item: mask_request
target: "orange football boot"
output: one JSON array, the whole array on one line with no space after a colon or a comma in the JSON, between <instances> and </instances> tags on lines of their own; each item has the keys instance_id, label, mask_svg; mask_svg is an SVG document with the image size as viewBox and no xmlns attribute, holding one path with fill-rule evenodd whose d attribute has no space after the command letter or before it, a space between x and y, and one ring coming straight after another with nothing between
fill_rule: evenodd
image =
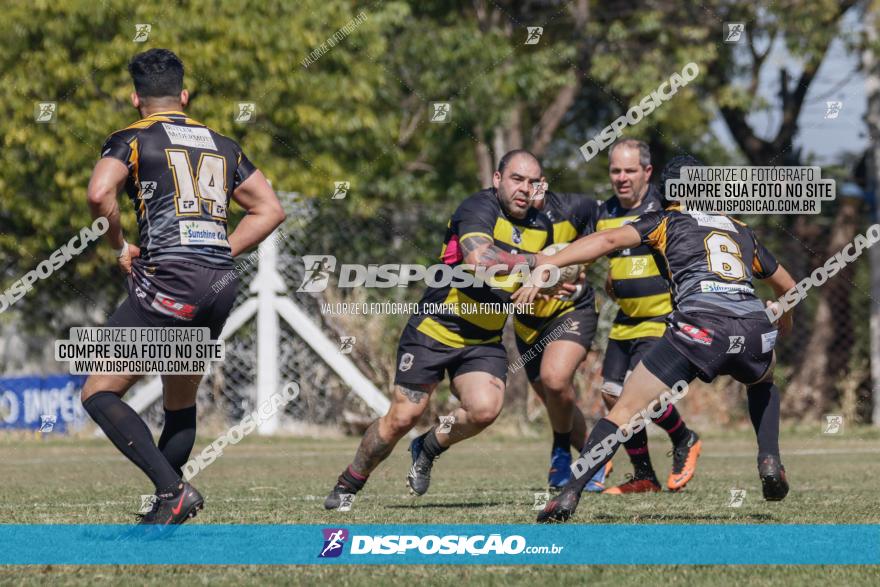
<instances>
[{"instance_id":1,"label":"orange football boot","mask_svg":"<svg viewBox=\"0 0 880 587\"><path fill-rule=\"evenodd\" d=\"M656 478L643 478L637 479L628 474L629 479L624 483L620 485L606 489L602 494L619 495L634 493L661 492L661 487Z\"/></svg>"},{"instance_id":2,"label":"orange football boot","mask_svg":"<svg viewBox=\"0 0 880 587\"><path fill-rule=\"evenodd\" d=\"M691 430L691 434L684 446L675 448L671 453L673 460L672 470L668 478L667 487L672 491L678 491L684 488L693 477L695 473L697 461L701 451L701 441L696 433Z\"/></svg>"}]
</instances>

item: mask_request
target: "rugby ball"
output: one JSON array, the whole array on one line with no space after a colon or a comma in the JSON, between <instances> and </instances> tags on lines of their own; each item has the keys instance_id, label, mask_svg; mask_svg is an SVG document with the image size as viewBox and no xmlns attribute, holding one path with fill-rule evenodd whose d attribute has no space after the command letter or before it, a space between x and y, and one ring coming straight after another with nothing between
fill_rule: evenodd
<instances>
[{"instance_id":1,"label":"rugby ball","mask_svg":"<svg viewBox=\"0 0 880 587\"><path fill-rule=\"evenodd\" d=\"M585 265L576 264L564 267L560 267L560 277L557 285L546 289L552 290L557 288L559 284L576 282L581 272L585 271ZM570 243L560 243L550 245L541 251L541 255L551 256L567 247Z\"/></svg>"}]
</instances>

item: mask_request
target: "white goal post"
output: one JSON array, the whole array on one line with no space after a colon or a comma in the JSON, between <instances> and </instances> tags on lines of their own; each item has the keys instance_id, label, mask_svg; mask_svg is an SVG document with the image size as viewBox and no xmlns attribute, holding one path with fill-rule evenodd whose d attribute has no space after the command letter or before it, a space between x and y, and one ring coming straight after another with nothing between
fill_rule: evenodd
<instances>
[{"instance_id":1,"label":"white goal post","mask_svg":"<svg viewBox=\"0 0 880 587\"><path fill-rule=\"evenodd\" d=\"M259 405L281 389L286 382L280 380L280 364L281 346L279 318L285 320L294 331L338 376L376 414L381 415L387 412L390 402L372 382L360 372L348 357L340 352L339 344L330 339L318 324L290 298L285 295L286 287L277 267L278 257L276 233L272 233L259 246L258 269L249 289L251 296L231 313L220 336L223 342L249 321L255 318L257 330L257 375L255 389L254 405ZM137 412L142 413L162 398L162 385L160 376L154 376L137 385L127 401ZM276 412L270 419L262 420L256 429L260 435L271 435L278 431L280 413ZM302 388L308 382L298 382Z\"/></svg>"}]
</instances>

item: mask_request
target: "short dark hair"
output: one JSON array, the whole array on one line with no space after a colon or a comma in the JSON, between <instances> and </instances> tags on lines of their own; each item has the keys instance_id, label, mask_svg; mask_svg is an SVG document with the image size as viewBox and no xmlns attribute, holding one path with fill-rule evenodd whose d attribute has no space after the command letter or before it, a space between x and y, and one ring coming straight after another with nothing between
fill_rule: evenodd
<instances>
[{"instance_id":1,"label":"short dark hair","mask_svg":"<svg viewBox=\"0 0 880 587\"><path fill-rule=\"evenodd\" d=\"M664 200L663 205L666 207L679 202L666 198L665 194L667 180L676 180L680 179L681 173L681 169L686 166L689 167L702 167L706 165L703 162L691 155L686 154L677 156L668 161L664 167L660 175L660 183L659 190Z\"/></svg>"},{"instance_id":2,"label":"short dark hair","mask_svg":"<svg viewBox=\"0 0 880 587\"><path fill-rule=\"evenodd\" d=\"M142 97L175 97L179 95L183 88L184 67L182 62L171 50L155 48L138 54L133 57L128 66L137 94Z\"/></svg>"},{"instance_id":3,"label":"short dark hair","mask_svg":"<svg viewBox=\"0 0 880 587\"><path fill-rule=\"evenodd\" d=\"M514 149L503 155L499 161L497 170L499 174L503 174L504 170L508 165L512 159L519 155L525 155L530 157L538 164L543 172L543 168L539 159L531 152L525 149Z\"/></svg>"}]
</instances>

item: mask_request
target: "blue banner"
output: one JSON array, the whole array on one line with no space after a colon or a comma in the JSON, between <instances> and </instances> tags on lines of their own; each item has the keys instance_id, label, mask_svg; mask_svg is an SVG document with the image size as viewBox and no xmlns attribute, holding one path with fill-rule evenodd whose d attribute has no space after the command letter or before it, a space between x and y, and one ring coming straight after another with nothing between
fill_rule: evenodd
<instances>
[{"instance_id":1,"label":"blue banner","mask_svg":"<svg viewBox=\"0 0 880 587\"><path fill-rule=\"evenodd\" d=\"M0 378L0 429L26 429L46 433L63 433L81 428L88 420L80 400L80 392L87 376L69 375L8 377Z\"/></svg>"},{"instance_id":2,"label":"blue banner","mask_svg":"<svg viewBox=\"0 0 880 587\"><path fill-rule=\"evenodd\" d=\"M202 525L191 524L169 528L108 525L0 525L0 564L288 564L469 564L473 565L570 564L718 564L729 565L880 564L880 525L413 525Z\"/></svg>"}]
</instances>

